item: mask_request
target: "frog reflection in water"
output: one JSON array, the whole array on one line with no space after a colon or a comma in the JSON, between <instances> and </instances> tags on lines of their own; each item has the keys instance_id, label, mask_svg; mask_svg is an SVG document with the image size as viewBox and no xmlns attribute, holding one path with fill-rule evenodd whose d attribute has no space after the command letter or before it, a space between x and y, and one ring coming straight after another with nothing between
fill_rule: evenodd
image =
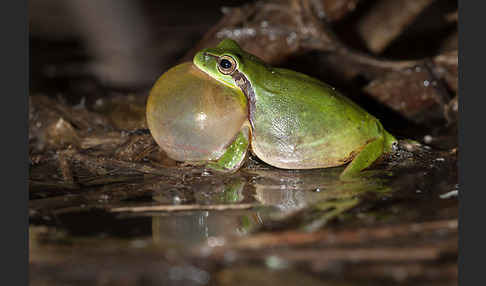
<instances>
[{"instance_id":1,"label":"frog reflection in water","mask_svg":"<svg viewBox=\"0 0 486 286\"><path fill-rule=\"evenodd\" d=\"M340 176L342 178L353 177L376 161L382 154L393 151L397 144L396 138L386 131L378 120L352 101L338 92L332 87L316 79L297 72L285 69L270 67L257 57L242 50L236 42L226 38L217 47L200 50L192 60L195 67L238 97L244 98L245 118L238 130L229 142L224 142L225 147L216 158L208 156L207 166L215 170L233 172L240 168L246 157L248 150L264 162L275 167L285 169L309 169L333 167L348 164ZM147 120L149 128L157 142L164 149L164 144L157 140L157 128L164 124L154 119L156 98L163 87L164 76L162 76L151 91L147 106ZM175 160L189 161L179 157Z\"/></svg>"}]
</instances>

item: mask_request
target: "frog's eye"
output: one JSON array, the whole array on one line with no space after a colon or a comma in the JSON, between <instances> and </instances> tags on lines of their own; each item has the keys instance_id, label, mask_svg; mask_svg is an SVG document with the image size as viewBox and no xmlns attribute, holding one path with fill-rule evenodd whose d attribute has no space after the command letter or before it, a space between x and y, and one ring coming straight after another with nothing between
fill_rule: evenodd
<instances>
[{"instance_id":1,"label":"frog's eye","mask_svg":"<svg viewBox=\"0 0 486 286\"><path fill-rule=\"evenodd\" d=\"M218 70L223 74L227 75L231 74L235 71L237 64L236 66L236 61L230 56L224 55L226 56L221 56L218 61Z\"/></svg>"}]
</instances>

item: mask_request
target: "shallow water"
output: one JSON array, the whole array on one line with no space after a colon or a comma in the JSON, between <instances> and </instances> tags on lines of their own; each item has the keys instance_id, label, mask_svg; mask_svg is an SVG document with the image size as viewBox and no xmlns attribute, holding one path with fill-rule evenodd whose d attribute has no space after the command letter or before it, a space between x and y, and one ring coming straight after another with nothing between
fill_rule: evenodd
<instances>
[{"instance_id":1,"label":"shallow water","mask_svg":"<svg viewBox=\"0 0 486 286\"><path fill-rule=\"evenodd\" d=\"M342 168L320 170L290 171L279 170L254 161L232 176L223 176L196 169L181 181L158 176L133 177L121 182L75 190L57 190L31 185L35 191L30 201L30 256L33 285L73 285L123 283L127 285L272 285L290 285L304 278L309 284L342 285L366 285L379 279L383 285L413 285L454 285L457 251L457 171L454 160L449 159L421 167L366 171L361 178L346 182L338 181L338 175ZM440 277L433 276L437 271L445 273ZM361 239L349 238L359 234Z\"/></svg>"}]
</instances>

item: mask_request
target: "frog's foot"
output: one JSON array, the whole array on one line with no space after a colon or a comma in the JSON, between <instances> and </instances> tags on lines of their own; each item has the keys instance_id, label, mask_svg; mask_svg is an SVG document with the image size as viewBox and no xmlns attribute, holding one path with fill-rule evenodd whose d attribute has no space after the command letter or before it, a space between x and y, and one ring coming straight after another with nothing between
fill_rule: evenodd
<instances>
[{"instance_id":1,"label":"frog's foot","mask_svg":"<svg viewBox=\"0 0 486 286\"><path fill-rule=\"evenodd\" d=\"M211 169L220 172L230 173L235 172L241 167L244 162L248 152L250 131L248 126L244 125L231 145L229 145L225 152L217 161L209 162L206 166Z\"/></svg>"},{"instance_id":2,"label":"frog's foot","mask_svg":"<svg viewBox=\"0 0 486 286\"><path fill-rule=\"evenodd\" d=\"M372 141L367 144L348 165L340 175L340 179L348 179L354 177L359 174L359 172L368 167L379 157L383 154L384 150L384 137L380 137Z\"/></svg>"}]
</instances>

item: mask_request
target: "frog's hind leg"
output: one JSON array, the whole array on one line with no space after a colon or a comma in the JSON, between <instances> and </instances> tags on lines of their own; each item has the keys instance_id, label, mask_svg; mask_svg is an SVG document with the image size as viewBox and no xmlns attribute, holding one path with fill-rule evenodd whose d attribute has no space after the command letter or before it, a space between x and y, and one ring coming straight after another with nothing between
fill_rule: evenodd
<instances>
[{"instance_id":1,"label":"frog's hind leg","mask_svg":"<svg viewBox=\"0 0 486 286\"><path fill-rule=\"evenodd\" d=\"M365 146L348 165L340 175L340 179L344 179L352 177L360 173L359 172L368 167L383 153L384 149L384 138L381 136L366 144Z\"/></svg>"},{"instance_id":2,"label":"frog's hind leg","mask_svg":"<svg viewBox=\"0 0 486 286\"><path fill-rule=\"evenodd\" d=\"M237 171L243 164L247 155L250 142L249 140L250 136L250 129L248 125L244 125L238 134L233 142L228 147L225 152L217 161L209 162L207 165L207 167L213 170L221 172L230 173Z\"/></svg>"}]
</instances>

